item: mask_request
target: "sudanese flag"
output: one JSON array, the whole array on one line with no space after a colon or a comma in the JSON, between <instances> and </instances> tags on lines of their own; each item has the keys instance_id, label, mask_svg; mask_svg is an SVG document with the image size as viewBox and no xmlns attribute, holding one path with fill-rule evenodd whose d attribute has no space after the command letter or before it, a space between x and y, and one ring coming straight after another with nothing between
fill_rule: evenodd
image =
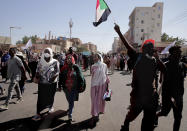
<instances>
[{"instance_id":1,"label":"sudanese flag","mask_svg":"<svg viewBox=\"0 0 187 131\"><path fill-rule=\"evenodd\" d=\"M96 27L101 23L107 20L107 18L111 12L109 8L104 0L97 0L96 9L96 21L94 22L93 23L94 26Z\"/></svg>"}]
</instances>

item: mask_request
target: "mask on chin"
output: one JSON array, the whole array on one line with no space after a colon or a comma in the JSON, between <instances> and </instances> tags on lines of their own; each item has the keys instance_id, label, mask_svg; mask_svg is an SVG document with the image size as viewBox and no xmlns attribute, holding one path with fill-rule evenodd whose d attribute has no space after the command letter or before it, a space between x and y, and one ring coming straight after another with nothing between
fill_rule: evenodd
<instances>
[{"instance_id":1,"label":"mask on chin","mask_svg":"<svg viewBox=\"0 0 187 131\"><path fill-rule=\"evenodd\" d=\"M51 57L50 56L50 54L46 53L44 53L44 57L47 58Z\"/></svg>"}]
</instances>

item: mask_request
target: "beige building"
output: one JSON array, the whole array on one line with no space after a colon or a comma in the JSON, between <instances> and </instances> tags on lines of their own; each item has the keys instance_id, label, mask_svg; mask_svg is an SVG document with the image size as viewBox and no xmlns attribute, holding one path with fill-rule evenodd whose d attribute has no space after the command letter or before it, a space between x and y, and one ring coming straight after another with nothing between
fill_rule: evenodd
<instances>
[{"instance_id":1,"label":"beige building","mask_svg":"<svg viewBox=\"0 0 187 131\"><path fill-rule=\"evenodd\" d=\"M90 42L86 43L81 45L86 48L88 51L93 52L97 52L97 46Z\"/></svg>"},{"instance_id":2,"label":"beige building","mask_svg":"<svg viewBox=\"0 0 187 131\"><path fill-rule=\"evenodd\" d=\"M71 38L72 46L76 47L82 45L82 41L78 38Z\"/></svg>"},{"instance_id":3,"label":"beige building","mask_svg":"<svg viewBox=\"0 0 187 131\"><path fill-rule=\"evenodd\" d=\"M33 44L32 49L35 51L33 52L41 53L45 48L49 47L53 50L52 51L56 53L61 52L61 46L57 45L45 44Z\"/></svg>"},{"instance_id":4,"label":"beige building","mask_svg":"<svg viewBox=\"0 0 187 131\"><path fill-rule=\"evenodd\" d=\"M9 49L11 45L11 41L10 37L0 36L0 48L3 50L8 50Z\"/></svg>"},{"instance_id":5,"label":"beige building","mask_svg":"<svg viewBox=\"0 0 187 131\"><path fill-rule=\"evenodd\" d=\"M112 45L112 51L113 53L117 53L118 52L118 48L120 48L120 44L119 37L114 37L114 41Z\"/></svg>"},{"instance_id":6,"label":"beige building","mask_svg":"<svg viewBox=\"0 0 187 131\"><path fill-rule=\"evenodd\" d=\"M141 45L144 40L149 39L153 39L158 42L162 41L161 40L162 21L163 15L163 3L161 2L157 2L151 7L136 7L133 11L129 17L129 28L130 26L128 37L129 40L132 40L132 43L137 43L135 44Z\"/></svg>"}]
</instances>

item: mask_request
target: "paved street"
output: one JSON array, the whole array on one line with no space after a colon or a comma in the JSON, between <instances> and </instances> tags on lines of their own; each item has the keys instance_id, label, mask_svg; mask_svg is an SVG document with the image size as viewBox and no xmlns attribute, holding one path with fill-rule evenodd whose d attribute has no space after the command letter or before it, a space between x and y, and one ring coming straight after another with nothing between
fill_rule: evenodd
<instances>
[{"instance_id":1,"label":"paved street","mask_svg":"<svg viewBox=\"0 0 187 131\"><path fill-rule=\"evenodd\" d=\"M99 121L95 127L90 127L86 125L91 117L90 112L91 107L90 100L90 81L89 71L84 73L87 83L87 87L84 93L80 94L79 101L75 103L75 109L74 107L73 117L74 121L71 126L66 123L67 118L68 119L64 110L67 110L68 106L65 96L63 92L57 92L55 98L54 107L56 112L51 115L52 117L45 116L46 119L44 121L36 122L31 121L31 117L36 114L37 90L37 85L33 83L26 83L26 88L25 92L23 96L24 100L23 102L18 104L14 104L17 98L13 98L8 110L0 112L0 130L12 130L16 129L19 130L24 129L24 131L29 130L33 130L39 128L42 130L48 130L61 131L59 130L68 131L90 130L99 131L119 131L122 123L123 123L125 116L127 112L127 108L129 105L129 94L131 90L131 86L126 86L126 84L130 83L131 79L131 75L124 74L120 71L116 71L113 75L110 75L111 82L109 87L113 90L112 100L106 103L105 114L101 115ZM168 117L163 117L159 119L159 124L155 131L171 131L173 122L173 114L171 111ZM187 124L187 93L185 90L184 98L184 102L183 117L180 130L182 131L186 131L187 127L186 122ZM131 123L130 130L133 131L140 131L142 113L135 121ZM1 96L0 100L0 104L3 104L5 97ZM7 91L8 84L1 83L1 84ZM58 116L58 114L62 116L57 119L52 118ZM187 81L185 81L185 87L187 87ZM51 118L54 121L51 124Z\"/></svg>"}]
</instances>

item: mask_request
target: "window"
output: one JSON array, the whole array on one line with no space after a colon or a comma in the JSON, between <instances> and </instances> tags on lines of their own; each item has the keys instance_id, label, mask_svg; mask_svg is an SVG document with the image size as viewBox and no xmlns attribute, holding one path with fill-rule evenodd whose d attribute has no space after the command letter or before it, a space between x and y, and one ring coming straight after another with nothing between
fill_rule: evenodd
<instances>
[{"instance_id":1,"label":"window","mask_svg":"<svg viewBox=\"0 0 187 131\"><path fill-rule=\"evenodd\" d=\"M160 25L160 23L157 23L158 28Z\"/></svg>"},{"instance_id":2,"label":"window","mask_svg":"<svg viewBox=\"0 0 187 131\"><path fill-rule=\"evenodd\" d=\"M144 24L144 20L141 20L141 24Z\"/></svg>"},{"instance_id":3,"label":"window","mask_svg":"<svg viewBox=\"0 0 187 131\"><path fill-rule=\"evenodd\" d=\"M155 31L151 30L152 33Z\"/></svg>"},{"instance_id":4,"label":"window","mask_svg":"<svg viewBox=\"0 0 187 131\"><path fill-rule=\"evenodd\" d=\"M144 12L140 13L143 15L141 16L144 16Z\"/></svg>"},{"instance_id":5,"label":"window","mask_svg":"<svg viewBox=\"0 0 187 131\"><path fill-rule=\"evenodd\" d=\"M144 13L148 15L150 13L148 12Z\"/></svg>"},{"instance_id":6,"label":"window","mask_svg":"<svg viewBox=\"0 0 187 131\"><path fill-rule=\"evenodd\" d=\"M141 32L144 32L144 29L141 29Z\"/></svg>"},{"instance_id":7,"label":"window","mask_svg":"<svg viewBox=\"0 0 187 131\"><path fill-rule=\"evenodd\" d=\"M162 7L158 6L158 10L162 9L160 8Z\"/></svg>"},{"instance_id":8,"label":"window","mask_svg":"<svg viewBox=\"0 0 187 131\"><path fill-rule=\"evenodd\" d=\"M155 20L153 17L152 20Z\"/></svg>"},{"instance_id":9,"label":"window","mask_svg":"<svg viewBox=\"0 0 187 131\"><path fill-rule=\"evenodd\" d=\"M153 12L155 12L155 9L153 9Z\"/></svg>"},{"instance_id":10,"label":"window","mask_svg":"<svg viewBox=\"0 0 187 131\"><path fill-rule=\"evenodd\" d=\"M158 18L160 18L160 14L158 14Z\"/></svg>"}]
</instances>

